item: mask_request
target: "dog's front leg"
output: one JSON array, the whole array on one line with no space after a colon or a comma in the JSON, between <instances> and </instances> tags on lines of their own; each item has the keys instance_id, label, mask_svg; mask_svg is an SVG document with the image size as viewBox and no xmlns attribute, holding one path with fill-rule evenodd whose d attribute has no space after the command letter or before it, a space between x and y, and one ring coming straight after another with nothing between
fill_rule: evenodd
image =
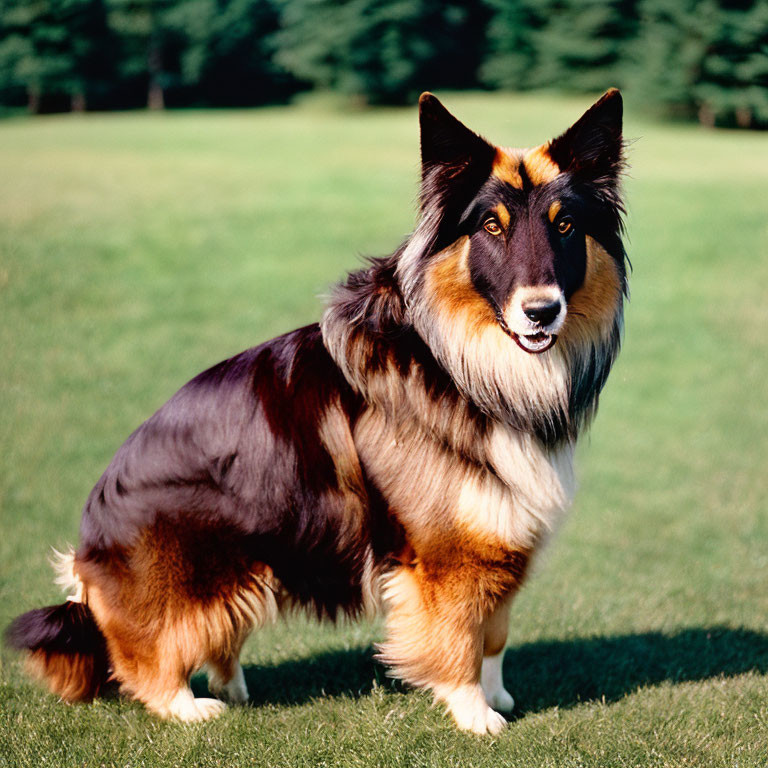
<instances>
[{"instance_id":1,"label":"dog's front leg","mask_svg":"<svg viewBox=\"0 0 768 768\"><path fill-rule=\"evenodd\" d=\"M481 734L498 734L506 724L505 718L489 706L480 680L485 642L487 609L475 573L438 568L430 569L419 563L413 566L401 566L391 575L386 584L384 594L387 605L387 639L380 649L380 658L392 667L394 674L413 685L432 690L436 699L446 705L459 728Z\"/></svg>"}]
</instances>

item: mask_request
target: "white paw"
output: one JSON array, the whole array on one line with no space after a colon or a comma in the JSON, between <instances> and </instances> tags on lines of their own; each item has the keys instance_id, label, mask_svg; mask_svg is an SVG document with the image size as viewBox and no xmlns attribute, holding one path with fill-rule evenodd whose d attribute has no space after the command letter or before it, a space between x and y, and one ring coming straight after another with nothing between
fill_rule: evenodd
<instances>
[{"instance_id":1,"label":"white paw","mask_svg":"<svg viewBox=\"0 0 768 768\"><path fill-rule=\"evenodd\" d=\"M188 688L177 693L167 706L160 709L160 714L165 717L189 723L207 720L218 716L226 709L226 705L217 699L209 698L195 698Z\"/></svg>"},{"instance_id":2,"label":"white paw","mask_svg":"<svg viewBox=\"0 0 768 768\"><path fill-rule=\"evenodd\" d=\"M502 664L504 652L483 658L481 673L481 686L484 692L487 703L497 711L510 712L514 709L514 699L504 687L502 676Z\"/></svg>"},{"instance_id":3,"label":"white paw","mask_svg":"<svg viewBox=\"0 0 768 768\"><path fill-rule=\"evenodd\" d=\"M459 728L481 735L489 734L496 735L508 724L503 716L489 707L482 689L480 685L464 685L449 691L436 691L437 696L444 701Z\"/></svg>"},{"instance_id":4,"label":"white paw","mask_svg":"<svg viewBox=\"0 0 768 768\"><path fill-rule=\"evenodd\" d=\"M244 704L248 702L249 698L249 694L243 672L242 667L238 663L233 676L228 682L223 683L214 675L209 674L209 689L214 695L231 703L236 704Z\"/></svg>"},{"instance_id":5,"label":"white paw","mask_svg":"<svg viewBox=\"0 0 768 768\"><path fill-rule=\"evenodd\" d=\"M515 702L511 694L506 690L502 688L493 692L490 694L486 694L486 698L489 705L498 712L509 713L513 711L515 704Z\"/></svg>"},{"instance_id":6,"label":"white paw","mask_svg":"<svg viewBox=\"0 0 768 768\"><path fill-rule=\"evenodd\" d=\"M192 722L205 720L215 718L224 712L226 708L226 704L217 699L207 698L196 698L194 701L194 707L196 711L188 721Z\"/></svg>"}]
</instances>

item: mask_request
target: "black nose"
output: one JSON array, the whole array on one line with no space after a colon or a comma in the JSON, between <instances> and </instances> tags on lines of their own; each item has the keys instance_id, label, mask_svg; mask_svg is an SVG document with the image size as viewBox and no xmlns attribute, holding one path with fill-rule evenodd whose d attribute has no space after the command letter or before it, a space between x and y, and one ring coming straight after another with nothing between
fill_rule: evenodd
<instances>
[{"instance_id":1,"label":"black nose","mask_svg":"<svg viewBox=\"0 0 768 768\"><path fill-rule=\"evenodd\" d=\"M561 304L559 300L551 303L528 305L523 307L524 314L533 322L545 326L549 325L558 315L561 309Z\"/></svg>"}]
</instances>

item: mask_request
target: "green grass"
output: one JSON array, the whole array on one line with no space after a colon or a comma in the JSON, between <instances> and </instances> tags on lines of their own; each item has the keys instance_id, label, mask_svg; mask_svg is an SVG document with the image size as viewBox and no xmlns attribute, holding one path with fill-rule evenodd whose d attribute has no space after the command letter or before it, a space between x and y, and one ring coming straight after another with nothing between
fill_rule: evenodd
<instances>
[{"instance_id":1,"label":"green grass","mask_svg":"<svg viewBox=\"0 0 768 768\"><path fill-rule=\"evenodd\" d=\"M382 636L379 622L323 627L298 618L265 630L251 638L242 656L255 706L230 710L218 721L193 727L157 722L134 703L113 699L82 706L64 706L25 678L16 656L3 650L0 695L0 766L559 766L765 766L768 761L768 301L768 139L764 136L649 123L630 110L625 134L635 139L627 183L629 248L634 266L625 347L604 395L596 425L580 448L580 490L573 513L514 606L504 676L518 703L517 716L499 739L480 739L459 733L425 695L390 684L370 660L370 645ZM90 115L0 122L0 578L0 625L27 608L60 601L47 564L48 547L76 541L80 509L93 483L127 434L199 370L245 347L319 317L322 293L364 254L388 253L412 225L419 157L415 109L343 113L311 105L257 111ZM456 95L446 101L469 124L501 143L531 145L558 133L579 115L587 101L496 95Z\"/></svg>"}]
</instances>

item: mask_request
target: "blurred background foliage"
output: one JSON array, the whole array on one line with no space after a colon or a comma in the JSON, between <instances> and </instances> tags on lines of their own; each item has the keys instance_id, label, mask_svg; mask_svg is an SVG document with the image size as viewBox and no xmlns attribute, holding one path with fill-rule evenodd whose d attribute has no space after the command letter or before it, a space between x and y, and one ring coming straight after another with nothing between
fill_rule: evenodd
<instances>
[{"instance_id":1,"label":"blurred background foliage","mask_svg":"<svg viewBox=\"0 0 768 768\"><path fill-rule=\"evenodd\" d=\"M424 89L553 89L592 92L617 84L659 114L715 125L768 128L768 0L0 0L0 105L39 112L194 106L245 106L286 101L301 91L329 89L362 104L408 104Z\"/></svg>"}]
</instances>

